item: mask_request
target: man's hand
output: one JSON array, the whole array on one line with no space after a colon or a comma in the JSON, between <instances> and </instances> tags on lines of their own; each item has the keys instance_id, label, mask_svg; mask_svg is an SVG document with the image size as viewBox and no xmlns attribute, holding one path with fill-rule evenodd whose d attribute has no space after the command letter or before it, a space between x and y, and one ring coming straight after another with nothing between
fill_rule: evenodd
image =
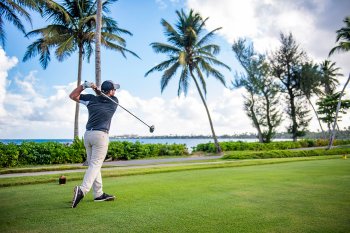
<instances>
[{"instance_id":1,"label":"man's hand","mask_svg":"<svg viewBox=\"0 0 350 233\"><path fill-rule=\"evenodd\" d=\"M95 84L91 82L85 81L82 85L83 89L90 88L94 89L94 86L96 89L96 85Z\"/></svg>"}]
</instances>

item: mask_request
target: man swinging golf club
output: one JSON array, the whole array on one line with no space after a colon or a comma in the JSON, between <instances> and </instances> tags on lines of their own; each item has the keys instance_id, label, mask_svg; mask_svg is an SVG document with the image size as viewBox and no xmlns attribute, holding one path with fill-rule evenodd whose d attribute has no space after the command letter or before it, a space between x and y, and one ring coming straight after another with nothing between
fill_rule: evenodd
<instances>
[{"instance_id":1,"label":"man swinging golf club","mask_svg":"<svg viewBox=\"0 0 350 233\"><path fill-rule=\"evenodd\" d=\"M85 82L84 84L75 88L69 96L72 100L85 105L88 109L89 117L86 126L86 131L84 135L84 144L86 149L88 168L86 172L81 186L76 186L74 189L74 194L72 202L72 208L75 208L85 195L89 192L91 188L93 189L94 201L111 201L115 199L115 196L104 193L102 189L102 183L101 168L107 153L109 141L109 137L108 133L110 128L111 120L118 106L118 100L115 96L116 89L120 88L119 84L116 84L109 80L103 82L101 86L101 91L104 95L80 94L85 88L91 88L98 94L100 91L94 83ZM114 100L113 103L110 99ZM110 98L106 98L107 95Z\"/></svg>"}]
</instances>

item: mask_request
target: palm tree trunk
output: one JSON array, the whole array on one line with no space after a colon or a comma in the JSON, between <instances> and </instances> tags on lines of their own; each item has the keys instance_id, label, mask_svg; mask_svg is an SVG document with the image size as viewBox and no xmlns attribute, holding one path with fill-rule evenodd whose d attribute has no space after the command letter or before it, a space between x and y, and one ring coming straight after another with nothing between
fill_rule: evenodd
<instances>
[{"instance_id":1,"label":"palm tree trunk","mask_svg":"<svg viewBox=\"0 0 350 233\"><path fill-rule=\"evenodd\" d=\"M350 80L350 72L349 75L348 79L345 84L340 94L337 106L336 113L333 125L333 127L331 135L327 149L331 149L332 146L335 138L335 130L337 123L337 119L341 104L341 99L344 93L345 89L348 84Z\"/></svg>"},{"instance_id":2,"label":"palm tree trunk","mask_svg":"<svg viewBox=\"0 0 350 233\"><path fill-rule=\"evenodd\" d=\"M314 107L310 99L308 98L307 98L310 104L313 109L314 112L316 116L320 127L322 131L323 139L326 139L326 136L322 126L318 115L317 112Z\"/></svg>"},{"instance_id":3,"label":"palm tree trunk","mask_svg":"<svg viewBox=\"0 0 350 233\"><path fill-rule=\"evenodd\" d=\"M206 111L209 121L213 137L214 143L216 147L216 153L221 153L222 151L222 150L217 139L214 129L210 114L206 103L203 95L198 84L196 79L193 74L192 70L190 70L191 76L192 77L194 81L201 98L202 101L205 107Z\"/></svg>"},{"instance_id":4,"label":"palm tree trunk","mask_svg":"<svg viewBox=\"0 0 350 233\"><path fill-rule=\"evenodd\" d=\"M79 112L80 106L79 108L79 103L76 103L75 113L74 130L74 138L79 137ZM77 87L80 85L81 85L81 81L82 65L82 60L83 56L82 52L82 48L83 47L79 46L78 65L78 70Z\"/></svg>"},{"instance_id":5,"label":"palm tree trunk","mask_svg":"<svg viewBox=\"0 0 350 233\"><path fill-rule=\"evenodd\" d=\"M100 87L101 83L101 53L100 49L101 45L101 36L102 10L102 0L97 0L97 10L96 21L95 46L95 76L96 86L99 87Z\"/></svg>"}]
</instances>

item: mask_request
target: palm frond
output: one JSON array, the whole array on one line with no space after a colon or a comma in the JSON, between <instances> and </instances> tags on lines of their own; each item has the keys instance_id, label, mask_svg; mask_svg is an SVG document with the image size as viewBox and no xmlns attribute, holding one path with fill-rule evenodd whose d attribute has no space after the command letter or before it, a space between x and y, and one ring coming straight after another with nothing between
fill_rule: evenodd
<instances>
[{"instance_id":1,"label":"palm frond","mask_svg":"<svg viewBox=\"0 0 350 233\"><path fill-rule=\"evenodd\" d=\"M42 17L47 17L48 21L50 18L55 23L60 23L71 24L73 21L72 17L69 13L63 6L56 2L52 0L46 0L45 3L45 8L42 15L44 16Z\"/></svg>"},{"instance_id":2,"label":"palm frond","mask_svg":"<svg viewBox=\"0 0 350 233\"><path fill-rule=\"evenodd\" d=\"M188 89L189 85L188 77L189 77L188 75L189 71L188 73L188 69L187 67L183 67L179 81L178 88L178 96L180 96L182 92L187 96Z\"/></svg>"},{"instance_id":3,"label":"palm frond","mask_svg":"<svg viewBox=\"0 0 350 233\"><path fill-rule=\"evenodd\" d=\"M168 67L176 62L177 62L178 59L175 57L174 57L170 58L170 59L163 62L155 66L147 72L146 71L145 77L149 75L151 73L155 71L163 71L163 70L168 68Z\"/></svg>"},{"instance_id":4,"label":"palm frond","mask_svg":"<svg viewBox=\"0 0 350 233\"><path fill-rule=\"evenodd\" d=\"M197 64L195 65L195 69L201 83L204 93L205 97L207 93L206 84L206 83L203 75Z\"/></svg>"},{"instance_id":5,"label":"palm frond","mask_svg":"<svg viewBox=\"0 0 350 233\"><path fill-rule=\"evenodd\" d=\"M59 44L55 52L56 56L59 61L63 61L66 57L69 57L77 48L76 44L75 43L75 38L72 36L68 37L70 38L65 38L64 42Z\"/></svg>"},{"instance_id":6,"label":"palm frond","mask_svg":"<svg viewBox=\"0 0 350 233\"><path fill-rule=\"evenodd\" d=\"M201 56L200 59L205 61L211 64L217 65L223 67L224 67L229 70L231 70L231 68L227 65L224 63L220 61L215 58L211 57Z\"/></svg>"},{"instance_id":7,"label":"palm frond","mask_svg":"<svg viewBox=\"0 0 350 233\"><path fill-rule=\"evenodd\" d=\"M336 52L346 52L350 51L350 42L340 42L339 45L338 45L331 49L331 51L330 51L328 56L330 56L334 54Z\"/></svg>"},{"instance_id":8,"label":"palm frond","mask_svg":"<svg viewBox=\"0 0 350 233\"><path fill-rule=\"evenodd\" d=\"M104 2L103 0L102 6L102 10L106 13L110 13L109 7L114 3L118 1L119 0L105 0Z\"/></svg>"},{"instance_id":9,"label":"palm frond","mask_svg":"<svg viewBox=\"0 0 350 233\"><path fill-rule=\"evenodd\" d=\"M198 63L198 67L205 71L206 73L206 75L209 76L213 76L218 80L225 86L226 86L226 82L223 75L217 70L215 69L208 63L204 60L200 60Z\"/></svg>"},{"instance_id":10,"label":"palm frond","mask_svg":"<svg viewBox=\"0 0 350 233\"><path fill-rule=\"evenodd\" d=\"M182 47L183 45L183 43L181 37L176 31L166 20L162 19L161 22L161 23L164 28L164 33L167 37L168 42L169 42L175 45L175 46Z\"/></svg>"},{"instance_id":11,"label":"palm frond","mask_svg":"<svg viewBox=\"0 0 350 233\"><path fill-rule=\"evenodd\" d=\"M222 27L218 27L220 28L217 28L211 31L204 36L197 44L198 47L201 47L208 42L209 42L212 37L215 36L215 32L221 29L222 29Z\"/></svg>"},{"instance_id":12,"label":"palm frond","mask_svg":"<svg viewBox=\"0 0 350 233\"><path fill-rule=\"evenodd\" d=\"M14 7L11 5L9 6L3 3L1 11L1 16L5 18L5 19L13 24L18 29L23 33L25 34L25 30L23 25L21 21L17 15L16 16L16 11L19 11L16 8L21 8L16 4L14 4L15 6L17 5L17 7L14 9Z\"/></svg>"},{"instance_id":13,"label":"palm frond","mask_svg":"<svg viewBox=\"0 0 350 233\"><path fill-rule=\"evenodd\" d=\"M163 92L166 87L168 84L168 83L174 75L175 74L177 70L180 65L180 64L181 63L177 62L173 64L170 68L165 71L161 79L161 92Z\"/></svg>"},{"instance_id":14,"label":"palm frond","mask_svg":"<svg viewBox=\"0 0 350 233\"><path fill-rule=\"evenodd\" d=\"M113 41L117 42L120 46L125 47L126 45L126 41L121 37L117 35L106 32L101 32L101 41L102 39L110 42Z\"/></svg>"},{"instance_id":15,"label":"palm frond","mask_svg":"<svg viewBox=\"0 0 350 233\"><path fill-rule=\"evenodd\" d=\"M220 47L218 45L212 44L210 44L199 48L198 51L198 53L204 53L209 56L213 56L219 54L220 50Z\"/></svg>"},{"instance_id":16,"label":"palm frond","mask_svg":"<svg viewBox=\"0 0 350 233\"><path fill-rule=\"evenodd\" d=\"M171 45L166 44L162 43L159 43L155 42L150 44L152 48L155 51L153 52L160 53L176 54L179 53L181 51L180 49Z\"/></svg>"},{"instance_id":17,"label":"palm frond","mask_svg":"<svg viewBox=\"0 0 350 233\"><path fill-rule=\"evenodd\" d=\"M133 55L134 56L138 58L140 58L137 54L130 50L126 49L126 48L115 44L103 39L102 37L101 40L101 44L103 45L108 49L109 49L119 52L123 55L124 58L126 58L126 56L125 52L126 52Z\"/></svg>"}]
</instances>

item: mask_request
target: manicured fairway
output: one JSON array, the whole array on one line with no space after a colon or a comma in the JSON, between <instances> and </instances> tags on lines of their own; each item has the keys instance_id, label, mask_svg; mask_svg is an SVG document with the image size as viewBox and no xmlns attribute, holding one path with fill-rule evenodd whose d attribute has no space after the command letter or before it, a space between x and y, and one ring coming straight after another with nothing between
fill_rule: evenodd
<instances>
[{"instance_id":1,"label":"manicured fairway","mask_svg":"<svg viewBox=\"0 0 350 233\"><path fill-rule=\"evenodd\" d=\"M90 194L79 204L77 209L70 208L73 187L80 182L73 181L63 186L55 184L42 184L0 188L0 232L170 232L350 232L350 160L333 159L329 160L305 161L279 164L174 172L109 178L104 179L104 191L118 195L118 200L112 202L94 203Z\"/></svg>"}]
</instances>

